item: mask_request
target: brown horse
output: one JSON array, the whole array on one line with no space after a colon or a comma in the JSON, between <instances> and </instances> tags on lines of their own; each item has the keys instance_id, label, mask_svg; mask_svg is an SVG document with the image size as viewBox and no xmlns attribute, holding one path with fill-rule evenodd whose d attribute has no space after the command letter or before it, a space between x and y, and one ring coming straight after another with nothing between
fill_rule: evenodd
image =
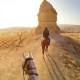
<instances>
[{"instance_id":1,"label":"brown horse","mask_svg":"<svg viewBox=\"0 0 80 80\"><path fill-rule=\"evenodd\" d=\"M44 51L48 51L48 47L50 42L50 39L48 38L44 38L41 40L42 52L44 55Z\"/></svg>"}]
</instances>

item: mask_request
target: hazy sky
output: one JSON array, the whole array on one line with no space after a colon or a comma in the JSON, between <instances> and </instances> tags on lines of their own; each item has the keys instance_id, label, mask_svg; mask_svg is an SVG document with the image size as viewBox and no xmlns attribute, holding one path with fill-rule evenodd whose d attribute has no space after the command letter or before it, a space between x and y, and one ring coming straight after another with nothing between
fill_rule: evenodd
<instances>
[{"instance_id":1,"label":"hazy sky","mask_svg":"<svg viewBox=\"0 0 80 80\"><path fill-rule=\"evenodd\" d=\"M26 28L26 26L31 27L36 27L38 24L37 14L39 10L39 7L41 3L43 0L0 0L0 28L13 27L25 26ZM80 6L80 0L46 0L49 1L51 3L56 10L58 14L58 19L57 23L60 24L78 24L76 25L80 24L80 8L79 10Z\"/></svg>"},{"instance_id":2,"label":"hazy sky","mask_svg":"<svg viewBox=\"0 0 80 80\"><path fill-rule=\"evenodd\" d=\"M53 0L49 1L51 2L53 6L56 10L58 13L58 23L60 24L64 23L62 24L79 24L80 26L80 0Z\"/></svg>"}]
</instances>

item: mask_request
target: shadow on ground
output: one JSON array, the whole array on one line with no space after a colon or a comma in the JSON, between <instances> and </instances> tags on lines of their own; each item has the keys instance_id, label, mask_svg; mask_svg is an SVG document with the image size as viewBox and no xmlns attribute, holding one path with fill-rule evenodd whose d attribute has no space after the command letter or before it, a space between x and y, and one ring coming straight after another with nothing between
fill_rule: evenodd
<instances>
[{"instance_id":1,"label":"shadow on ground","mask_svg":"<svg viewBox=\"0 0 80 80\"><path fill-rule=\"evenodd\" d=\"M66 51L63 53L59 53L63 55L61 56L60 60L61 58L64 65L64 71L65 69L64 73L67 80L68 80L68 78L72 80L80 80L80 76L79 78L80 74L80 43L79 42L72 39L72 38L65 36L61 36L63 35L53 33L53 34L50 35L50 38L55 41L55 44L58 44L63 51Z\"/></svg>"},{"instance_id":2,"label":"shadow on ground","mask_svg":"<svg viewBox=\"0 0 80 80\"><path fill-rule=\"evenodd\" d=\"M54 39L56 43L60 45L62 49L63 49L69 53L74 55L79 58L80 58L80 46L79 42L76 41L69 37L60 35L61 34L57 34L53 33L55 34L51 34L51 38ZM52 37L52 35L53 35L53 36Z\"/></svg>"}]
</instances>

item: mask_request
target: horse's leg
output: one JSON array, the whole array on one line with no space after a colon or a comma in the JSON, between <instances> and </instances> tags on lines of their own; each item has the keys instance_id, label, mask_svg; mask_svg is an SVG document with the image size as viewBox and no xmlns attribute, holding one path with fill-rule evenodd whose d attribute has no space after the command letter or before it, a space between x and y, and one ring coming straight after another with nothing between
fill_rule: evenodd
<instances>
[{"instance_id":1,"label":"horse's leg","mask_svg":"<svg viewBox=\"0 0 80 80\"><path fill-rule=\"evenodd\" d=\"M45 46L46 45L42 45L42 52L44 55Z\"/></svg>"},{"instance_id":2,"label":"horse's leg","mask_svg":"<svg viewBox=\"0 0 80 80\"><path fill-rule=\"evenodd\" d=\"M41 42L42 50L42 54L44 54L45 45L45 41L44 40Z\"/></svg>"},{"instance_id":3,"label":"horse's leg","mask_svg":"<svg viewBox=\"0 0 80 80\"><path fill-rule=\"evenodd\" d=\"M45 47L46 47L45 50L48 51L48 43L46 39L45 44L46 44Z\"/></svg>"}]
</instances>

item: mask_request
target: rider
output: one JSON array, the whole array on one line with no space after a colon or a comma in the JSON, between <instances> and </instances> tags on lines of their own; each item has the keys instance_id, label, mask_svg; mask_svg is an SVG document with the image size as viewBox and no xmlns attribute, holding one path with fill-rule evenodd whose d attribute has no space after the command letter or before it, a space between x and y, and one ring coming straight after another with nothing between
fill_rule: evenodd
<instances>
[{"instance_id":1,"label":"rider","mask_svg":"<svg viewBox=\"0 0 80 80\"><path fill-rule=\"evenodd\" d=\"M46 26L43 32L43 36L44 38L48 38L49 34L49 31Z\"/></svg>"},{"instance_id":2,"label":"rider","mask_svg":"<svg viewBox=\"0 0 80 80\"><path fill-rule=\"evenodd\" d=\"M49 44L50 46L50 40L49 35L49 31L46 26L43 32L43 37L47 40L48 44L46 47L45 51L46 50L48 50L48 46Z\"/></svg>"}]
</instances>

